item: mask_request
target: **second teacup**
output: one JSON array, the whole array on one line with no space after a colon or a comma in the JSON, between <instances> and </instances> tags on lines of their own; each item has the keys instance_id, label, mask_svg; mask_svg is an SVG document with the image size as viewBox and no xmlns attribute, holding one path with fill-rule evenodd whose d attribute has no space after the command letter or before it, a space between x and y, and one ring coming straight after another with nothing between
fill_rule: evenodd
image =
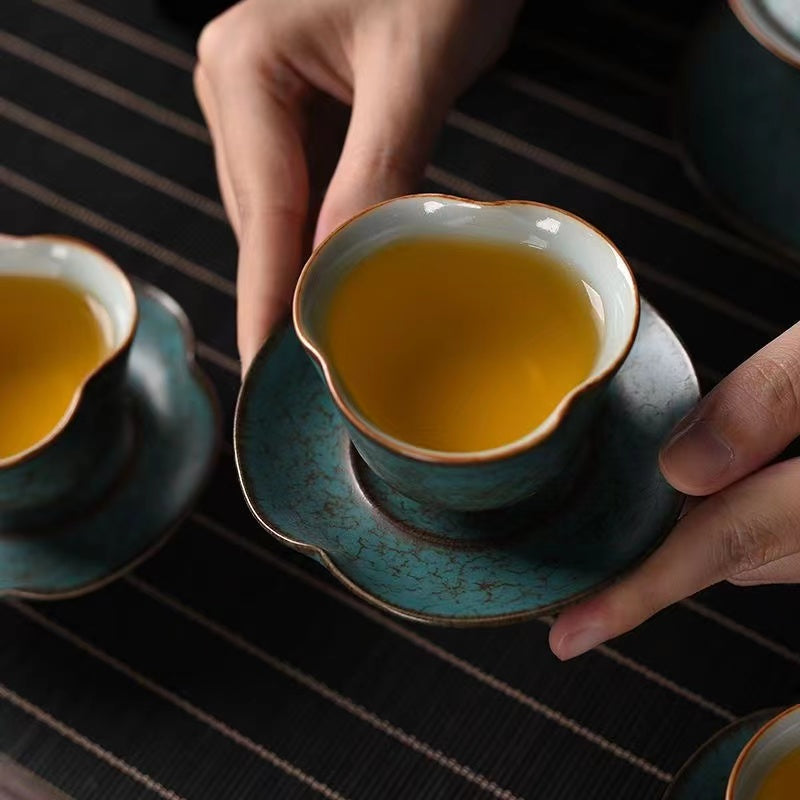
<instances>
[{"instance_id":1,"label":"second teacup","mask_svg":"<svg viewBox=\"0 0 800 800\"><path fill-rule=\"evenodd\" d=\"M465 511L500 508L543 493L571 477L600 405L604 390L632 347L638 325L639 300L631 270L615 246L591 225L561 209L530 202L480 203L442 195L412 195L373 206L340 227L310 256L297 285L293 317L299 338L319 368L360 456L379 476L404 495L425 504Z\"/></svg>"}]
</instances>

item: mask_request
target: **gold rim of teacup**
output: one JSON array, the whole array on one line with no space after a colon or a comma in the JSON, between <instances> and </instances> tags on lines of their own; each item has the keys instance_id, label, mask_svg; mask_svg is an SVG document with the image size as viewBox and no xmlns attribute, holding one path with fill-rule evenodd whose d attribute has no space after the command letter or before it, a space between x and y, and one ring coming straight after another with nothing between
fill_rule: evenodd
<instances>
[{"instance_id":1,"label":"gold rim of teacup","mask_svg":"<svg viewBox=\"0 0 800 800\"><path fill-rule=\"evenodd\" d=\"M745 762L760 739L775 725L787 716L800 711L800 704L796 704L786 709L768 721L754 734L741 751L732 769L729 777L724 800L734 800L734 794L737 788L737 783Z\"/></svg>"},{"instance_id":2,"label":"gold rim of teacup","mask_svg":"<svg viewBox=\"0 0 800 800\"><path fill-rule=\"evenodd\" d=\"M133 311L128 331L122 341L108 353L95 369L90 372L76 389L70 404L57 424L48 434L30 447L11 456L0 458L0 470L21 464L37 456L40 452L59 438L75 415L87 386L92 380L109 366L124 355L130 348L134 337L138 321L138 309L134 291L129 279L120 266L101 250L88 242L72 236L56 234L41 234L29 236L18 236L0 233L0 245L24 242L48 242L61 243L73 248L82 249L98 259L117 276L129 297L130 304Z\"/></svg>"},{"instance_id":3,"label":"gold rim of teacup","mask_svg":"<svg viewBox=\"0 0 800 800\"><path fill-rule=\"evenodd\" d=\"M609 237L593 225L577 215L550 204L525 200L482 201L440 193L419 193L393 198L371 205L338 226L318 245L303 267L294 292L292 312L294 327L301 343L322 370L326 384L338 408L355 428L365 436L389 450L418 461L442 464L467 464L490 463L507 459L540 444L556 432L578 398L605 381L618 370L630 352L637 334L641 308L637 282L634 273L627 260ZM303 292L311 269L329 243L343 230L358 220L382 207L399 200L444 200L475 205L482 207L529 206L556 212L574 220L603 239L623 264L631 283L634 306L634 315L630 333L618 356L598 374L580 383L565 395L548 418L526 435L507 444L487 450L461 453L432 450L415 446L390 436L374 426L350 407L339 391L326 359L319 350L303 324L300 311Z\"/></svg>"}]
</instances>

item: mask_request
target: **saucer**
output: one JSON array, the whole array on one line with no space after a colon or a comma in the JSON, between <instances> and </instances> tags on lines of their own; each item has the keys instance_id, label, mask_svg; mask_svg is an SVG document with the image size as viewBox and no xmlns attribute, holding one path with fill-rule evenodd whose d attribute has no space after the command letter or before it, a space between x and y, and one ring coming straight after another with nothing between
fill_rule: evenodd
<instances>
[{"instance_id":1,"label":"saucer","mask_svg":"<svg viewBox=\"0 0 800 800\"><path fill-rule=\"evenodd\" d=\"M800 194L797 190L797 176L800 172L800 70L773 54L750 34L731 10L721 4L714 8L689 48L678 96L677 138L682 144L689 174L736 228L750 231L754 238L762 240L796 258L800 255ZM740 3L743 9L754 4Z\"/></svg>"},{"instance_id":2,"label":"saucer","mask_svg":"<svg viewBox=\"0 0 800 800\"><path fill-rule=\"evenodd\" d=\"M547 613L597 590L645 558L660 543L676 519L683 500L661 477L656 459L664 437L698 399L698 385L691 362L675 334L649 304L643 303L639 332L631 354L609 388L606 408L578 479L561 490L562 498L545 510L526 504L495 512L459 513L427 509L399 495L371 473L352 449L344 425L316 369L287 324L263 347L247 374L237 406L234 439L237 465L245 497L256 518L277 539L316 558L357 595L384 609L417 621L456 626L485 625L519 621Z\"/></svg>"},{"instance_id":3,"label":"saucer","mask_svg":"<svg viewBox=\"0 0 800 800\"><path fill-rule=\"evenodd\" d=\"M194 341L187 318L172 298L152 286L133 281L139 312L139 321L131 351L127 379L133 436L131 455L122 475L98 505L60 524L58 530L0 533L0 595L12 595L37 599L54 599L81 594L96 589L137 565L161 545L189 509L209 473L216 453L219 431L219 414L215 396L210 384L194 362Z\"/></svg>"},{"instance_id":4,"label":"saucer","mask_svg":"<svg viewBox=\"0 0 800 800\"><path fill-rule=\"evenodd\" d=\"M663 796L662 800L724 800L728 779L740 752L761 727L779 713L778 709L760 711L735 722L721 730L703 745L686 763L677 774Z\"/></svg>"}]
</instances>

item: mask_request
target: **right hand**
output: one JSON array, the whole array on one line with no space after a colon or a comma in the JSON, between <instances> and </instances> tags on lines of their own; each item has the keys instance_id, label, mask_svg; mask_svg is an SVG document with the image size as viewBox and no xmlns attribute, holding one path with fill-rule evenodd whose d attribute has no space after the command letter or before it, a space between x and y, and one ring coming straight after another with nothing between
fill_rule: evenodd
<instances>
[{"instance_id":1,"label":"right hand","mask_svg":"<svg viewBox=\"0 0 800 800\"><path fill-rule=\"evenodd\" d=\"M677 489L700 500L684 515L663 543L642 565L602 592L564 611L550 631L551 648L559 658L569 659L630 630L668 606L723 579L743 586L773 583L800 583L800 458L772 462L800 433L800 322L759 351L717 385L675 429L661 451L660 464L663 475Z\"/></svg>"},{"instance_id":2,"label":"right hand","mask_svg":"<svg viewBox=\"0 0 800 800\"><path fill-rule=\"evenodd\" d=\"M208 24L199 38L195 90L212 135L222 199L239 244L237 329L240 355L245 372L262 342L287 310L304 256L304 231L314 225L314 245L342 222L369 205L413 190L426 162L437 133L454 98L503 51L522 0L434 0L244 0ZM309 126L309 103L321 92L353 107L347 134L317 219L309 219L309 151L323 146L333 131Z\"/></svg>"}]
</instances>

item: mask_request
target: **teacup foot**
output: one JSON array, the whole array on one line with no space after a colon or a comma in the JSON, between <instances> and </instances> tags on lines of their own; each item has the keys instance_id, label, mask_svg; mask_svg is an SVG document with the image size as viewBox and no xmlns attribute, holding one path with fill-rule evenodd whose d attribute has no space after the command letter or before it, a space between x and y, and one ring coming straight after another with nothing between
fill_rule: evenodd
<instances>
[{"instance_id":1,"label":"teacup foot","mask_svg":"<svg viewBox=\"0 0 800 800\"><path fill-rule=\"evenodd\" d=\"M407 535L441 547L461 549L477 549L511 546L528 537L534 537L544 528L547 517L557 513L564 503L578 491L590 465L593 447L591 441L584 443L576 457L577 464L569 476L562 479L556 478L543 490L526 500L501 509L464 512L427 506L403 495L391 487L366 464L347 438L344 443L345 461L349 466L353 482L374 514L385 518Z\"/></svg>"}]
</instances>

